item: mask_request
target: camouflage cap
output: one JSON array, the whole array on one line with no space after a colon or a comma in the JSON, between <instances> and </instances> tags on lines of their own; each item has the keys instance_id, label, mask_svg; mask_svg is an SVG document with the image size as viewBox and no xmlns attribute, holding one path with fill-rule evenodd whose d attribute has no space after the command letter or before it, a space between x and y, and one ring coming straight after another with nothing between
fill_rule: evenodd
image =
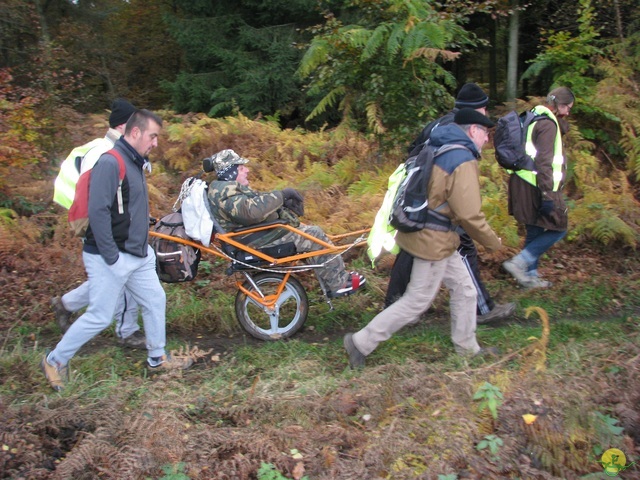
<instances>
[{"instance_id":1,"label":"camouflage cap","mask_svg":"<svg viewBox=\"0 0 640 480\"><path fill-rule=\"evenodd\" d=\"M217 173L221 173L227 170L233 165L238 165L245 164L249 162L249 160L238 155L234 150L230 149L225 149L213 155L207 159L211 164L213 168Z\"/></svg>"}]
</instances>

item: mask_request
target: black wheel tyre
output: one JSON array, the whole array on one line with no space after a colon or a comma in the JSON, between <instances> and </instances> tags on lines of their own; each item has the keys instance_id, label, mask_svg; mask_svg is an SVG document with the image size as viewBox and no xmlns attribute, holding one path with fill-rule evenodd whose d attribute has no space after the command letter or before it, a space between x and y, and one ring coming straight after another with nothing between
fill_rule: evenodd
<instances>
[{"instance_id":1,"label":"black wheel tyre","mask_svg":"<svg viewBox=\"0 0 640 480\"><path fill-rule=\"evenodd\" d=\"M235 303L236 316L240 324L247 333L256 338L267 341L272 341L290 337L300 330L307 318L309 305L305 290L298 280L290 276L272 312L265 311L264 307L256 302L241 291L237 293ZM274 295L284 276L283 274L269 273L260 273L253 276L253 281L263 295ZM243 286L248 290L253 292L256 288L247 280Z\"/></svg>"}]
</instances>

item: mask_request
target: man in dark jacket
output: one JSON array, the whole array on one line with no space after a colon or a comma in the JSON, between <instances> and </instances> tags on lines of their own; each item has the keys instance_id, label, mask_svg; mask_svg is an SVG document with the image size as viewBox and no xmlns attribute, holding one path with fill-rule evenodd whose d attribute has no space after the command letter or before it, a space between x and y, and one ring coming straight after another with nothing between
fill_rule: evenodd
<instances>
[{"instance_id":1,"label":"man in dark jacket","mask_svg":"<svg viewBox=\"0 0 640 480\"><path fill-rule=\"evenodd\" d=\"M223 229L229 231L239 228L276 220L284 220L290 225L319 241L314 241L287 229L277 228L267 230L260 238L250 243L253 248L277 245L290 242L294 243L298 252L316 251L329 247L333 244L319 226L300 224L298 217L304 215L303 198L295 189L291 188L268 192L257 192L249 187L247 159L239 156L234 150L226 149L204 160L211 163L218 179L209 183L208 196L212 212L217 221ZM326 254L312 257L306 261L325 266L314 270L319 280L330 298L353 294L366 284L364 276L355 272L346 272L344 263L340 255ZM211 168L205 167L205 171Z\"/></svg>"},{"instance_id":2,"label":"man in dark jacket","mask_svg":"<svg viewBox=\"0 0 640 480\"><path fill-rule=\"evenodd\" d=\"M428 309L444 282L450 293L451 331L452 342L457 353L472 356L482 352L475 335L476 325L476 303L477 291L457 249L460 242L459 235L452 230L443 231L427 228L409 233L398 232L396 238L398 245L415 257L410 281L403 296L376 316L370 323L358 332L344 336L344 346L352 368L362 367L368 355L403 326L415 322L423 312ZM455 123L437 128L431 134L431 144L436 147L452 143L466 148L450 150L436 157L428 190L429 205L433 205L439 213L449 218L454 225L458 225L490 252L501 248L501 241L487 223L481 208L478 161L482 147L488 139L488 129L494 125L486 116L472 109L464 108L455 114Z\"/></svg>"},{"instance_id":3,"label":"man in dark jacket","mask_svg":"<svg viewBox=\"0 0 640 480\"><path fill-rule=\"evenodd\" d=\"M474 242L467 233L463 232L460 235L460 245L458 249L478 291L477 306L477 324L484 324L496 320L509 317L515 310L515 303L496 304L481 279L478 260L478 253ZM452 123L455 115L462 108L472 108L486 116L489 98L483 90L475 83L466 83L460 90L456 98L454 108L444 116L427 124L419 135L409 147L410 155L417 155L429 138L434 129ZM403 295L408 285L412 270L413 258L407 251L401 250L397 255L391 272L385 300L385 306L391 305L395 300Z\"/></svg>"},{"instance_id":4,"label":"man in dark jacket","mask_svg":"<svg viewBox=\"0 0 640 480\"><path fill-rule=\"evenodd\" d=\"M125 175L120 188L118 160L111 152L103 154L91 171L90 190L88 205L89 224L83 248L83 260L89 279L90 302L86 312L72 324L54 349L42 359L41 368L53 389L62 391L68 372L68 362L83 345L110 325L120 295L125 287L142 308L148 353L149 368L168 370L189 368L193 359L168 356L165 352L165 312L166 296L156 272L155 255L148 242L149 208L147 185L143 170L148 154L157 144L162 125L161 118L148 110L136 110L128 121L123 135L113 146L122 158L125 166Z\"/></svg>"}]
</instances>

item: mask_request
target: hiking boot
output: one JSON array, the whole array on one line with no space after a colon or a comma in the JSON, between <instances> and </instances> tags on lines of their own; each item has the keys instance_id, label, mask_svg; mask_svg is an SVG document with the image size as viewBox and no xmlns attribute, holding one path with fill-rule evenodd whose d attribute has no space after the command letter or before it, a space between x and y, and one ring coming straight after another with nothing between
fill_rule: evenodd
<instances>
[{"instance_id":1,"label":"hiking boot","mask_svg":"<svg viewBox=\"0 0 640 480\"><path fill-rule=\"evenodd\" d=\"M150 358L147 360L150 371L162 371L181 370L185 370L191 367L193 363L193 359L191 357L185 356L174 357L170 355L164 355L160 357Z\"/></svg>"},{"instance_id":2,"label":"hiking boot","mask_svg":"<svg viewBox=\"0 0 640 480\"><path fill-rule=\"evenodd\" d=\"M523 286L528 289L539 288L548 288L552 286L552 282L534 276L530 276L525 282Z\"/></svg>"},{"instance_id":3,"label":"hiking boot","mask_svg":"<svg viewBox=\"0 0 640 480\"><path fill-rule=\"evenodd\" d=\"M332 298L347 296L357 292L359 290L365 286L366 280L364 276L356 272L353 271L349 273L349 277L345 286L333 292L330 292L329 297Z\"/></svg>"},{"instance_id":4,"label":"hiking boot","mask_svg":"<svg viewBox=\"0 0 640 480\"><path fill-rule=\"evenodd\" d=\"M57 296L50 300L50 303L59 327L64 334L68 330L72 322L72 318L73 312L67 311L62 302L61 297Z\"/></svg>"},{"instance_id":5,"label":"hiking boot","mask_svg":"<svg viewBox=\"0 0 640 480\"><path fill-rule=\"evenodd\" d=\"M352 338L353 334L352 333L348 333L344 336L343 345L347 353L349 358L349 362L351 369L356 369L363 368L366 360L366 356L359 351L355 345Z\"/></svg>"},{"instance_id":6,"label":"hiking boot","mask_svg":"<svg viewBox=\"0 0 640 480\"><path fill-rule=\"evenodd\" d=\"M50 385L54 390L59 392L63 390L65 384L68 380L68 366L58 367L50 364L47 359L48 354L43 357L43 358L40 364L40 367Z\"/></svg>"},{"instance_id":7,"label":"hiking boot","mask_svg":"<svg viewBox=\"0 0 640 480\"><path fill-rule=\"evenodd\" d=\"M526 268L527 266L525 262L520 259L516 256L502 263L502 267L516 279L520 285L525 286L525 284L530 277L527 275Z\"/></svg>"},{"instance_id":8,"label":"hiking boot","mask_svg":"<svg viewBox=\"0 0 640 480\"><path fill-rule=\"evenodd\" d=\"M477 324L480 325L489 323L496 320L507 318L513 314L516 307L515 303L508 303L506 304L496 304L492 310L486 314L477 316Z\"/></svg>"},{"instance_id":9,"label":"hiking boot","mask_svg":"<svg viewBox=\"0 0 640 480\"><path fill-rule=\"evenodd\" d=\"M120 345L124 347L136 349L142 349L146 348L146 337L139 329L132 334L127 337L119 339Z\"/></svg>"}]
</instances>

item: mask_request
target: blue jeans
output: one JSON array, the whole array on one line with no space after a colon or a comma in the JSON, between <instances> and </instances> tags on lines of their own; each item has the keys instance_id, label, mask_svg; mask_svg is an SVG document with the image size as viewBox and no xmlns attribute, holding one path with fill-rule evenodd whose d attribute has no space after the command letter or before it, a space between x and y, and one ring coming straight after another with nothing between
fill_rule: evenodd
<instances>
[{"instance_id":1,"label":"blue jeans","mask_svg":"<svg viewBox=\"0 0 640 480\"><path fill-rule=\"evenodd\" d=\"M545 229L534 225L526 225L526 236L523 250L519 253L528 265L527 272L534 275L537 271L539 259L549 248L566 236L567 231L558 231Z\"/></svg>"}]
</instances>

